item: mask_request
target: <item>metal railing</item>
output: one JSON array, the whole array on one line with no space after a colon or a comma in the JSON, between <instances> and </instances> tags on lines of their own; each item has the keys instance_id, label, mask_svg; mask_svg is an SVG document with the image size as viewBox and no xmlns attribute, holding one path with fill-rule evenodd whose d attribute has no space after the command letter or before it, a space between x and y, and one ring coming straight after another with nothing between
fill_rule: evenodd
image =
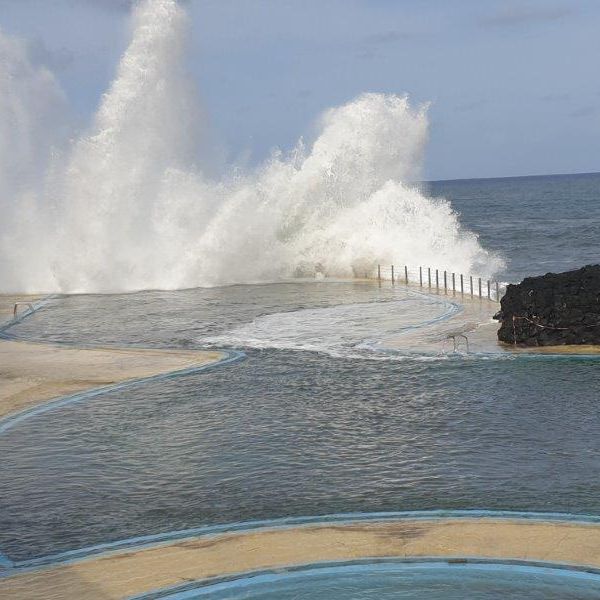
<instances>
[{"instance_id":1,"label":"metal railing","mask_svg":"<svg viewBox=\"0 0 600 600\"><path fill-rule=\"evenodd\" d=\"M13 317L15 317L16 318L18 311L19 306L26 306L29 308L30 312L34 312L34 308L33 303L25 301L19 301L14 303L13 313Z\"/></svg>"},{"instance_id":2,"label":"metal railing","mask_svg":"<svg viewBox=\"0 0 600 600\"><path fill-rule=\"evenodd\" d=\"M458 273L431 267L411 267L404 265L398 267L394 265L378 265L375 273L367 274L366 278L371 279L376 278L379 282L386 281L391 281L392 285L397 284L414 285L441 293L480 298L499 303L506 290L506 285L500 282L487 279L475 275Z\"/></svg>"}]
</instances>

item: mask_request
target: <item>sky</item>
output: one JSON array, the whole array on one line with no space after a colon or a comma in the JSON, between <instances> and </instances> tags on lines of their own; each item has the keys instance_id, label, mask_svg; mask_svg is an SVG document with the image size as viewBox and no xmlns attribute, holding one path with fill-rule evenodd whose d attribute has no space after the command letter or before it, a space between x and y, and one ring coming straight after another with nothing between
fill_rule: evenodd
<instances>
[{"instance_id":1,"label":"sky","mask_svg":"<svg viewBox=\"0 0 600 600\"><path fill-rule=\"evenodd\" d=\"M192 19L188 68L197 85L215 136L231 161L258 163L276 147L290 149L301 135L309 137L319 114L331 106L343 104L363 92L407 93L414 104L430 103L430 136L423 176L426 180L600 171L600 0L184 0ZM130 0L0 0L0 29L28 39L33 58L54 70L82 124L89 120L113 76L119 57L128 43Z\"/></svg>"}]
</instances>

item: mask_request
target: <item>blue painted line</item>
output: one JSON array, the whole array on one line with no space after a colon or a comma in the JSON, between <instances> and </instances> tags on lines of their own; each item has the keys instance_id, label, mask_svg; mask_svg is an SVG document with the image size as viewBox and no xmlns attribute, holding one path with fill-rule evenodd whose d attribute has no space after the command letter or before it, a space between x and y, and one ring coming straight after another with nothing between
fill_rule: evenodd
<instances>
[{"instance_id":1,"label":"blue painted line","mask_svg":"<svg viewBox=\"0 0 600 600\"><path fill-rule=\"evenodd\" d=\"M0 337L11 337L13 336L5 335L7 330L21 322L26 318L33 314L46 305L52 300L59 297L57 294L52 294L46 296L39 300L31 303L32 308L29 307L6 322L0 325Z\"/></svg>"},{"instance_id":2,"label":"blue painted line","mask_svg":"<svg viewBox=\"0 0 600 600\"><path fill-rule=\"evenodd\" d=\"M404 326L386 333L386 339L395 335L401 335L410 331L418 330L440 322L448 320L454 316L464 311L463 306L435 295L409 289L405 290L408 295L423 297L434 301L434 303L443 305L447 310L438 316L428 320L411 325ZM379 354L398 355L407 356L407 352L385 347L382 340L363 340L362 344L366 345L369 349ZM414 356L429 356L425 353L414 353ZM405 301L405 299L389 302L394 304L397 302ZM437 356L433 353L432 356Z\"/></svg>"},{"instance_id":3,"label":"blue painted line","mask_svg":"<svg viewBox=\"0 0 600 600\"><path fill-rule=\"evenodd\" d=\"M28 418L48 412L67 405L83 401L106 393L124 389L152 382L168 380L183 376L195 374L214 368L237 362L245 358L245 353L232 350L230 351L217 351L226 354L225 358L213 363L195 366L142 378L132 379L114 384L103 386L82 392L48 401L31 408L12 414L0 419L0 434L7 431Z\"/></svg>"},{"instance_id":4,"label":"blue painted line","mask_svg":"<svg viewBox=\"0 0 600 600\"><path fill-rule=\"evenodd\" d=\"M92 389L67 396L60 397L24 410L6 416L0 420L0 435L28 418L45 413L70 404L80 402L102 394L156 381L166 380L197 373L243 360L246 356L243 352L232 350L217 350L226 355L222 360L204 365L200 365L143 378L132 379L117 383ZM27 309L0 326L0 339L20 340L24 338L7 333L8 330L36 312L52 300L60 296L52 293L31 305ZM13 569L15 565L5 554L0 553L0 568ZM73 348L77 345L67 344Z\"/></svg>"},{"instance_id":5,"label":"blue painted line","mask_svg":"<svg viewBox=\"0 0 600 600\"><path fill-rule=\"evenodd\" d=\"M296 579L300 582L307 576L339 576L361 574L370 575L376 573L383 575L397 573L399 569L417 575L429 571L447 570L449 578L460 576L467 573L490 573L508 578L516 574L533 576L537 578L558 577L563 578L571 583L600 583L600 569L580 569L567 565L537 561L510 560L461 557L459 563L434 557L404 558L386 557L357 559L348 561L327 561L278 569L250 571L227 577L213 577L151 591L140 595L131 596L126 600L186 600L218 594L220 598L230 597L229 593L237 591L239 597L244 597L243 591L248 588L272 584L287 579ZM228 594L222 597L221 592Z\"/></svg>"},{"instance_id":6,"label":"blue painted line","mask_svg":"<svg viewBox=\"0 0 600 600\"><path fill-rule=\"evenodd\" d=\"M9 559L6 555L0 552L0 569L10 569L15 567L14 562Z\"/></svg>"},{"instance_id":7,"label":"blue painted line","mask_svg":"<svg viewBox=\"0 0 600 600\"><path fill-rule=\"evenodd\" d=\"M152 382L172 379L183 376L196 374L210 369L241 361L246 357L245 353L233 350L214 350L226 355L223 359L209 364L195 366L142 378L132 379L57 398L37 405L31 408L8 415L0 419L0 434L5 432L27 419L68 405L86 400L102 394ZM9 329L36 312L51 301L60 296L52 294L32 304L32 308L29 308L7 322L0 326L0 339L20 340L24 338L7 333ZM9 570L15 567L16 563L12 561L5 555L0 552L0 568ZM66 344L73 348L77 345ZM0 577L7 572L3 570Z\"/></svg>"},{"instance_id":8,"label":"blue painted line","mask_svg":"<svg viewBox=\"0 0 600 600\"><path fill-rule=\"evenodd\" d=\"M414 519L421 520L455 518L477 518L482 517L567 522L600 523L600 516L590 515L575 515L568 513L539 513L481 510L436 510L370 513L346 513L308 517L297 517L207 526L196 528L135 537L22 561L11 561L7 556L0 553L0 566L8 568L0 573L0 578L16 570L21 571L49 565L76 562L97 554L113 552L125 549L138 549L155 545L167 544L175 540L262 528L288 528L318 524L349 523L356 521L375 521L401 519ZM0 420L0 433L5 432L27 418L44 413L69 404L79 402L109 392L151 382L193 374L242 360L245 356L244 352L229 350L226 357L221 361L139 379L134 379L55 399L32 408L10 415ZM23 339L6 333L9 328L15 325L41 308L58 295L50 295L34 304L33 310L29 309L0 327L0 338L11 339ZM409 327L416 328L449 318L462 310L461 306L428 294L411 290L412 294L426 296L450 307L450 310L429 322ZM588 357L598 359L597 355L585 355L565 356L561 355L556 358L575 358ZM531 355L527 357L550 358L554 355ZM68 346L79 347L73 343Z\"/></svg>"},{"instance_id":9,"label":"blue painted line","mask_svg":"<svg viewBox=\"0 0 600 600\"><path fill-rule=\"evenodd\" d=\"M414 290L408 290L409 295L421 296L433 300L437 303L442 304L447 310L439 316L418 324L406 326L399 329L395 332L399 333L412 330L419 329L441 322L445 321L458 314L463 312L463 307L457 303L446 299L444 299L432 294L428 294L424 292L418 292Z\"/></svg>"},{"instance_id":10,"label":"blue painted line","mask_svg":"<svg viewBox=\"0 0 600 600\"><path fill-rule=\"evenodd\" d=\"M455 357L463 359L471 357L495 359L542 360L600 360L600 354L553 354L538 352L471 352L467 355L451 354L445 355L449 358ZM439 316L430 320L401 328L390 333L387 337L409 331L421 329L434 324L448 320L452 317L463 312L464 308L459 303L441 298L434 294L415 290L408 290L406 293L434 300L450 308L446 312ZM383 342L377 341L372 343L367 341L373 351L383 354L420 357L424 356L431 357L439 357L439 354L426 352L412 353L403 350L397 350L393 348L379 347Z\"/></svg>"},{"instance_id":11,"label":"blue painted line","mask_svg":"<svg viewBox=\"0 0 600 600\"><path fill-rule=\"evenodd\" d=\"M484 518L510 520L520 520L567 523L600 524L600 515L582 515L567 513L550 513L515 511L477 510L448 510L441 509L418 511L395 511L368 513L343 513L315 516L287 517L282 518L203 526L189 529L133 537L21 561L13 561L13 571L0 573L0 578L4 575L27 571L58 564L69 564L81 561L93 556L109 554L125 550L132 551L169 544L173 542L203 537L212 537L221 534L252 531L257 529L276 530L302 527L377 522L384 522L408 520L420 520L473 519Z\"/></svg>"}]
</instances>

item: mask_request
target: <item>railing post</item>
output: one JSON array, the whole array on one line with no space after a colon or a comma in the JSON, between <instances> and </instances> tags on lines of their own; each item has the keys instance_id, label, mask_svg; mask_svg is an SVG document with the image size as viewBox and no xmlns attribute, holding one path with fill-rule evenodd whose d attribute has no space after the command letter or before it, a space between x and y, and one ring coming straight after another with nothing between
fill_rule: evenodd
<instances>
[{"instance_id":1,"label":"railing post","mask_svg":"<svg viewBox=\"0 0 600 600\"><path fill-rule=\"evenodd\" d=\"M473 278L472 276L468 276L470 277L470 294L472 298L473 296Z\"/></svg>"},{"instance_id":2,"label":"railing post","mask_svg":"<svg viewBox=\"0 0 600 600\"><path fill-rule=\"evenodd\" d=\"M499 285L497 281L495 282L496 294L496 301L499 302L500 302L499 293Z\"/></svg>"},{"instance_id":3,"label":"railing post","mask_svg":"<svg viewBox=\"0 0 600 600\"><path fill-rule=\"evenodd\" d=\"M29 309L30 312L34 312L34 308L32 303L23 301L19 301L14 303L13 314L14 317L16 317L18 312L18 307L22 305L26 305Z\"/></svg>"},{"instance_id":4,"label":"railing post","mask_svg":"<svg viewBox=\"0 0 600 600\"><path fill-rule=\"evenodd\" d=\"M430 289L432 284L431 277L431 269L432 268L428 267L428 286Z\"/></svg>"},{"instance_id":5,"label":"railing post","mask_svg":"<svg viewBox=\"0 0 600 600\"><path fill-rule=\"evenodd\" d=\"M394 265L391 265L391 277L392 285L394 285Z\"/></svg>"},{"instance_id":6,"label":"railing post","mask_svg":"<svg viewBox=\"0 0 600 600\"><path fill-rule=\"evenodd\" d=\"M478 280L478 286L479 296L481 299L482 295L482 284L481 277L479 277Z\"/></svg>"},{"instance_id":7,"label":"railing post","mask_svg":"<svg viewBox=\"0 0 600 600\"><path fill-rule=\"evenodd\" d=\"M420 266L419 269L419 279L420 287L424 286L423 285L423 279L422 266Z\"/></svg>"},{"instance_id":8,"label":"railing post","mask_svg":"<svg viewBox=\"0 0 600 600\"><path fill-rule=\"evenodd\" d=\"M491 299L491 287L490 280L487 280L487 296L490 301Z\"/></svg>"},{"instance_id":9,"label":"railing post","mask_svg":"<svg viewBox=\"0 0 600 600\"><path fill-rule=\"evenodd\" d=\"M465 295L464 294L464 278L463 274L460 274L460 282L461 294Z\"/></svg>"},{"instance_id":10,"label":"railing post","mask_svg":"<svg viewBox=\"0 0 600 600\"><path fill-rule=\"evenodd\" d=\"M440 291L439 290L439 270L437 269L435 270L436 280L436 290Z\"/></svg>"},{"instance_id":11,"label":"railing post","mask_svg":"<svg viewBox=\"0 0 600 600\"><path fill-rule=\"evenodd\" d=\"M408 286L409 281L408 272L408 268L406 264L404 268L405 272L405 282Z\"/></svg>"},{"instance_id":12,"label":"railing post","mask_svg":"<svg viewBox=\"0 0 600 600\"><path fill-rule=\"evenodd\" d=\"M444 271L444 288L446 294L447 292L447 273L445 269Z\"/></svg>"},{"instance_id":13,"label":"railing post","mask_svg":"<svg viewBox=\"0 0 600 600\"><path fill-rule=\"evenodd\" d=\"M377 268L378 276L378 281L381 281L381 268L379 264L378 264Z\"/></svg>"},{"instance_id":14,"label":"railing post","mask_svg":"<svg viewBox=\"0 0 600 600\"><path fill-rule=\"evenodd\" d=\"M455 278L455 274L453 271L452 276L452 287L454 293L456 291Z\"/></svg>"}]
</instances>

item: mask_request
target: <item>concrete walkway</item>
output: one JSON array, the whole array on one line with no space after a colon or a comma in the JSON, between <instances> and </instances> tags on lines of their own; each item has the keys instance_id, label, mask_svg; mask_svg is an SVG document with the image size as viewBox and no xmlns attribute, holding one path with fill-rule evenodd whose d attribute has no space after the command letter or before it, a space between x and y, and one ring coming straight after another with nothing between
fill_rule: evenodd
<instances>
[{"instance_id":1,"label":"concrete walkway","mask_svg":"<svg viewBox=\"0 0 600 600\"><path fill-rule=\"evenodd\" d=\"M8 340L0 340L0 418L54 398L81 391L134 379L142 378L208 364L221 360L226 354L216 351L194 351L103 348L83 349L59 345L33 343ZM35 302L36 297L0 296L0 324L9 321L12 317L14 302L22 300Z\"/></svg>"},{"instance_id":2,"label":"concrete walkway","mask_svg":"<svg viewBox=\"0 0 600 600\"><path fill-rule=\"evenodd\" d=\"M81 349L34 343L0 340L0 418L54 398L85 390L129 380L147 377L216 362L226 355L220 352L130 349Z\"/></svg>"},{"instance_id":3,"label":"concrete walkway","mask_svg":"<svg viewBox=\"0 0 600 600\"><path fill-rule=\"evenodd\" d=\"M423 326L412 328L402 333L384 339L380 345L385 348L413 353L432 354L436 355L454 352L454 341L448 336L456 336L458 352L466 352L466 342L461 335L468 337L469 352L479 354L518 355L536 354L555 355L600 355L600 346L582 345L535 347L521 347L499 342L497 338L499 323L493 319L494 314L500 310L500 304L485 297L481 298L447 290L424 287L412 284L407 285L396 283L396 286L403 286L412 291L436 298L442 303L455 305L460 309L449 318ZM388 281L381 285L392 285Z\"/></svg>"},{"instance_id":4,"label":"concrete walkway","mask_svg":"<svg viewBox=\"0 0 600 600\"><path fill-rule=\"evenodd\" d=\"M119 599L210 577L326 561L345 561L368 557L433 557L445 559L462 557L546 562L600 568L600 525L595 524L493 519L439 519L311 526L282 529L265 529L180 540L143 549L121 551L95 556L72 563L52 566L0 579L0 597L28 600L80 599L95 600Z\"/></svg>"}]
</instances>

